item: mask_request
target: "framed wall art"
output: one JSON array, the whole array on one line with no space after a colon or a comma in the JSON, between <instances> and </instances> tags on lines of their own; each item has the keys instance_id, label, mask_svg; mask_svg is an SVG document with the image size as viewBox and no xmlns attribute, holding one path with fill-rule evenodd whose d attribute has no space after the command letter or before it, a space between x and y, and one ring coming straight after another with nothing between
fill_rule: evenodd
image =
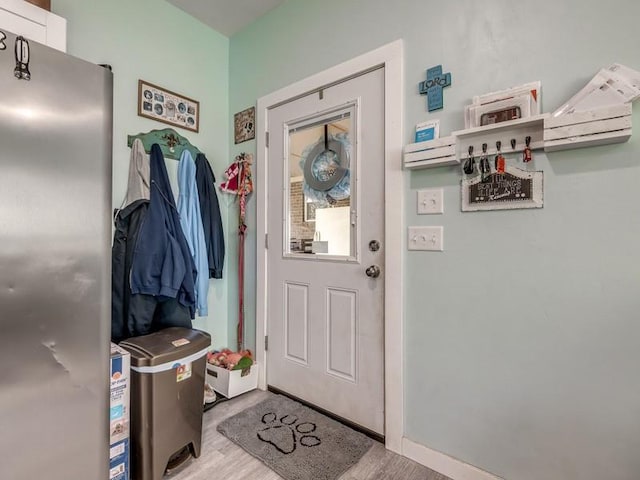
<instances>
[{"instance_id":1,"label":"framed wall art","mask_svg":"<svg viewBox=\"0 0 640 480\"><path fill-rule=\"evenodd\" d=\"M526 171L515 167L507 166L504 173L493 173L483 180L481 175L477 175L473 178L461 180L462 206L462 212L478 211L534 208L543 208L543 171Z\"/></svg>"},{"instance_id":2,"label":"framed wall art","mask_svg":"<svg viewBox=\"0 0 640 480\"><path fill-rule=\"evenodd\" d=\"M199 119L200 111L199 102L171 91L150 83L143 80L138 80L138 115L164 123L196 132L199 132Z\"/></svg>"},{"instance_id":3,"label":"framed wall art","mask_svg":"<svg viewBox=\"0 0 640 480\"><path fill-rule=\"evenodd\" d=\"M234 115L234 131L235 145L255 138L255 107L251 107Z\"/></svg>"},{"instance_id":4,"label":"framed wall art","mask_svg":"<svg viewBox=\"0 0 640 480\"><path fill-rule=\"evenodd\" d=\"M316 211L317 203L307 200L306 196L303 195L303 222L315 222L316 216Z\"/></svg>"}]
</instances>

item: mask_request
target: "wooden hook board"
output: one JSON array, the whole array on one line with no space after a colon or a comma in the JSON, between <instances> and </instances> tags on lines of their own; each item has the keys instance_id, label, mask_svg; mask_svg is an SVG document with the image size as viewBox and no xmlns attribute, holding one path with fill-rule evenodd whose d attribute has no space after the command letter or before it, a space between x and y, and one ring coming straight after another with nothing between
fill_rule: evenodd
<instances>
[{"instance_id":1,"label":"wooden hook board","mask_svg":"<svg viewBox=\"0 0 640 480\"><path fill-rule=\"evenodd\" d=\"M202 153L199 149L192 144L187 138L181 135L171 128L157 130L152 130L146 133L140 133L136 135L128 135L127 145L131 147L135 139L141 139L146 152L149 153L153 144L157 143L160 147L165 158L179 160L181 155L184 150L188 150L192 155L194 159L198 153Z\"/></svg>"}]
</instances>

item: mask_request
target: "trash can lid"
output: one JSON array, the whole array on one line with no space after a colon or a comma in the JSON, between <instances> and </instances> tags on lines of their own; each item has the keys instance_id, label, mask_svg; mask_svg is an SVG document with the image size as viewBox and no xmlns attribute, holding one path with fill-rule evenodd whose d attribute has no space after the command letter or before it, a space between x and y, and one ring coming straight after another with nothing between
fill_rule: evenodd
<instances>
[{"instance_id":1,"label":"trash can lid","mask_svg":"<svg viewBox=\"0 0 640 480\"><path fill-rule=\"evenodd\" d=\"M131 353L131 364L136 367L161 365L199 352L209 347L211 343L211 336L207 333L199 330L176 327L171 327L145 336L133 337L121 342L119 345Z\"/></svg>"}]
</instances>

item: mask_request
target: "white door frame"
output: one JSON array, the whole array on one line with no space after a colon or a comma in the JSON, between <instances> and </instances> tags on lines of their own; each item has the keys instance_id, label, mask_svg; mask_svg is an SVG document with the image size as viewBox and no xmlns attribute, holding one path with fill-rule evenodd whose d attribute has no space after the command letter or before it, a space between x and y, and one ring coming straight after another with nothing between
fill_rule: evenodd
<instances>
[{"instance_id":1,"label":"white door frame","mask_svg":"<svg viewBox=\"0 0 640 480\"><path fill-rule=\"evenodd\" d=\"M385 430L386 448L401 454L404 422L403 287L403 268L404 234L403 221L404 175L402 168L404 82L403 77L403 40L398 40L338 65L260 98L257 102L257 161L255 166L257 189L257 239L256 358L259 370L259 389L266 390L266 354L264 340L267 324L267 254L266 245L267 219L268 149L266 143L269 110L276 106L381 65L385 67L385 228L384 238L385 252L384 318L385 368L384 374L385 396Z\"/></svg>"}]
</instances>

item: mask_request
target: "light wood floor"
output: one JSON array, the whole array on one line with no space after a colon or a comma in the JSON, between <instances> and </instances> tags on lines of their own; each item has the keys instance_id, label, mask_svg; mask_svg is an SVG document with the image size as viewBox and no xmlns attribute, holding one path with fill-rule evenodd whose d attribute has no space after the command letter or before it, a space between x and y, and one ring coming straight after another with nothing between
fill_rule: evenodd
<instances>
[{"instance_id":1,"label":"light wood floor","mask_svg":"<svg viewBox=\"0 0 640 480\"><path fill-rule=\"evenodd\" d=\"M281 480L281 477L261 462L230 441L216 430L218 423L227 418L272 395L268 392L254 391L218 405L204 414L203 444L201 457L191 461L185 466L164 478L172 480L210 480L214 479L235 480ZM354 467L345 473L340 480L449 480L448 478L405 458L385 450L383 445L377 442Z\"/></svg>"}]
</instances>

